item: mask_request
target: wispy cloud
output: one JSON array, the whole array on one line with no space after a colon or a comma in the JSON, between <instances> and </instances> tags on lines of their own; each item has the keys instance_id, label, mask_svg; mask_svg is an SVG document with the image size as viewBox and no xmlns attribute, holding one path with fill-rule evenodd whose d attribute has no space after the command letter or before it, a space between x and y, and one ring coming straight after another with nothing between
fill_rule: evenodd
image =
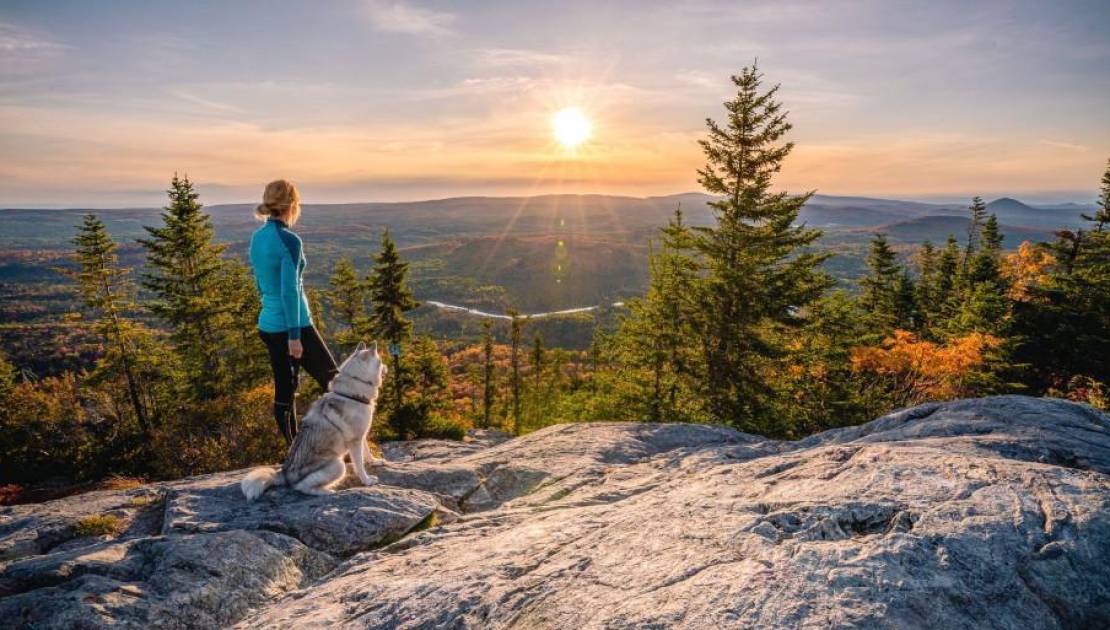
<instances>
[{"instance_id":1,"label":"wispy cloud","mask_svg":"<svg viewBox=\"0 0 1110 630\"><path fill-rule=\"evenodd\" d=\"M202 97L180 88L171 88L166 91L169 95L191 104L196 105L206 110L218 113L229 114L240 114L244 113L243 108Z\"/></svg>"},{"instance_id":2,"label":"wispy cloud","mask_svg":"<svg viewBox=\"0 0 1110 630\"><path fill-rule=\"evenodd\" d=\"M70 47L9 23L0 22L0 53L10 53L24 51L56 51L63 50Z\"/></svg>"},{"instance_id":3,"label":"wispy cloud","mask_svg":"<svg viewBox=\"0 0 1110 630\"><path fill-rule=\"evenodd\" d=\"M720 75L714 75L707 72L696 70L682 70L675 75L676 79L681 82L695 87L708 89L722 87L725 83Z\"/></svg>"},{"instance_id":4,"label":"wispy cloud","mask_svg":"<svg viewBox=\"0 0 1110 630\"><path fill-rule=\"evenodd\" d=\"M1082 152L1086 152L1091 150L1091 147L1084 145L1073 143L1049 140L1050 139L1041 139L1041 144L1052 147L1069 151Z\"/></svg>"},{"instance_id":5,"label":"wispy cloud","mask_svg":"<svg viewBox=\"0 0 1110 630\"><path fill-rule=\"evenodd\" d=\"M34 31L6 22L0 22L0 75L15 76L23 76L35 74L46 64L55 59L71 47Z\"/></svg>"},{"instance_id":6,"label":"wispy cloud","mask_svg":"<svg viewBox=\"0 0 1110 630\"><path fill-rule=\"evenodd\" d=\"M406 2L385 0L370 0L367 5L369 18L374 27L380 31L421 35L440 36L452 34L452 25L456 19L455 14L423 8Z\"/></svg>"},{"instance_id":7,"label":"wispy cloud","mask_svg":"<svg viewBox=\"0 0 1110 630\"><path fill-rule=\"evenodd\" d=\"M533 50L505 48L486 48L478 51L477 56L478 61L485 65L503 67L510 66L514 67L527 66L548 66L561 64L567 60L565 56Z\"/></svg>"}]
</instances>

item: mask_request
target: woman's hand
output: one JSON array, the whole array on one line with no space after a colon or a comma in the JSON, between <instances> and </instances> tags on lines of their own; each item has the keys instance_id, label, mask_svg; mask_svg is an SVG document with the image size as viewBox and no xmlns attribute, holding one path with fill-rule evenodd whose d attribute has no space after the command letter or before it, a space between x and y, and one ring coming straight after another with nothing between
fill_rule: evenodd
<instances>
[{"instance_id":1,"label":"woman's hand","mask_svg":"<svg viewBox=\"0 0 1110 630\"><path fill-rule=\"evenodd\" d=\"M301 359L303 352L303 347L301 341L298 339L290 339L288 341L289 355L296 359Z\"/></svg>"}]
</instances>

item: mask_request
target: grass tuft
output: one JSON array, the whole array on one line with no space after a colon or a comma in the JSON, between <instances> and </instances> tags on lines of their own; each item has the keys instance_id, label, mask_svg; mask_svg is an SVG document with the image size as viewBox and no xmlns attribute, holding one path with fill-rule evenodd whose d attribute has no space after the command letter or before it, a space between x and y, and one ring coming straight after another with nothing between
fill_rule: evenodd
<instances>
[{"instance_id":1,"label":"grass tuft","mask_svg":"<svg viewBox=\"0 0 1110 630\"><path fill-rule=\"evenodd\" d=\"M79 520L75 527L75 533L77 537L92 537L106 535L115 535L119 533L123 530L124 526L123 520L116 516L108 514L86 516Z\"/></svg>"}]
</instances>

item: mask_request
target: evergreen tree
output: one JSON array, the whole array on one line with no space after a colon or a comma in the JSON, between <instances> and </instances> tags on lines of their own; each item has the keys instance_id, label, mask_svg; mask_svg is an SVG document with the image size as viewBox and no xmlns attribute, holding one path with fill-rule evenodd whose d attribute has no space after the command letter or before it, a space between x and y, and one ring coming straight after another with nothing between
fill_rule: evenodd
<instances>
[{"instance_id":1,"label":"evergreen tree","mask_svg":"<svg viewBox=\"0 0 1110 630\"><path fill-rule=\"evenodd\" d=\"M237 344L224 343L233 321L232 312L237 302L228 299L223 246L213 243L213 230L209 216L203 212L192 184L187 177L180 178L175 175L168 191L170 203L162 213L163 226L144 228L150 237L139 241L147 251L146 269L142 279L142 285L152 293L154 299L147 304L148 308L171 327L171 336L184 369L189 396L198 399L206 399L224 392L229 381L228 355Z\"/></svg>"},{"instance_id":2,"label":"evergreen tree","mask_svg":"<svg viewBox=\"0 0 1110 630\"><path fill-rule=\"evenodd\" d=\"M1004 238L999 229L996 216L992 214L984 222L976 237L978 248L971 254L971 258L963 271L953 319L949 325L949 332L956 334L979 332L995 335L1005 335L1009 321L1010 301L1009 297L1010 285L1002 273L1002 243Z\"/></svg>"},{"instance_id":3,"label":"evergreen tree","mask_svg":"<svg viewBox=\"0 0 1110 630\"><path fill-rule=\"evenodd\" d=\"M969 215L968 237L964 254L963 262L966 266L981 246L982 240L982 231L987 220L986 205L979 196L975 196L969 208L970 217Z\"/></svg>"},{"instance_id":4,"label":"evergreen tree","mask_svg":"<svg viewBox=\"0 0 1110 630\"><path fill-rule=\"evenodd\" d=\"M368 321L366 315L367 285L359 279L354 266L349 258L343 257L338 260L329 279L330 290L326 291L324 296L333 317L340 327L336 334L336 341L345 352L351 349L367 334Z\"/></svg>"},{"instance_id":5,"label":"evergreen tree","mask_svg":"<svg viewBox=\"0 0 1110 630\"><path fill-rule=\"evenodd\" d=\"M414 298L406 283L408 264L401 259L389 232L385 230L382 236L382 247L375 260L375 266L368 282L372 307L371 329L375 335L389 344L391 357L396 352L401 352L405 343L412 338L412 323L405 317L405 313L418 307L419 303ZM394 404L400 406L404 401L404 362L398 355L394 362L392 378L394 385Z\"/></svg>"},{"instance_id":6,"label":"evergreen tree","mask_svg":"<svg viewBox=\"0 0 1110 630\"><path fill-rule=\"evenodd\" d=\"M1110 228L1110 163L1103 177L1098 210L1092 215L1084 215L1089 229L1058 232L1056 241L1045 247L1055 256L1056 262L1046 283L1029 291L1031 298L1015 305L1015 331L1020 341L1016 354L1018 361L1029 366L1030 380L1035 391L1042 392L1051 389L1066 390L1070 382L1088 379L1104 384L1110 383Z\"/></svg>"},{"instance_id":7,"label":"evergreen tree","mask_svg":"<svg viewBox=\"0 0 1110 630\"><path fill-rule=\"evenodd\" d=\"M992 213L987 219L982 230L982 244L984 249L991 250L996 252L1001 251L1004 238L1000 230L996 214Z\"/></svg>"},{"instance_id":8,"label":"evergreen tree","mask_svg":"<svg viewBox=\"0 0 1110 630\"><path fill-rule=\"evenodd\" d=\"M921 318L916 299L916 286L907 268L903 268L893 286L893 302L892 315L894 328L910 331L920 328Z\"/></svg>"},{"instance_id":9,"label":"evergreen tree","mask_svg":"<svg viewBox=\"0 0 1110 630\"><path fill-rule=\"evenodd\" d=\"M860 282L862 287L861 304L864 311L868 313L873 322L884 331L888 330L896 324L897 316L895 312L896 286L902 273L901 267L897 264L895 254L888 244L885 235L879 233L873 237L866 261L868 273Z\"/></svg>"},{"instance_id":10,"label":"evergreen tree","mask_svg":"<svg viewBox=\"0 0 1110 630\"><path fill-rule=\"evenodd\" d=\"M494 381L494 347L492 333L492 323L488 318L483 321L482 343L483 347L483 384L482 407L483 428L489 428L491 424L491 414L494 401L495 386Z\"/></svg>"},{"instance_id":11,"label":"evergreen tree","mask_svg":"<svg viewBox=\"0 0 1110 630\"><path fill-rule=\"evenodd\" d=\"M738 94L725 104L728 116L724 126L707 119L708 138L700 142L708 162L699 172L699 181L707 192L720 198L710 203L717 220L716 227L700 230L695 247L706 268L705 281L694 287L707 318L698 336L704 347L704 374L700 373L711 418L747 429L775 432L768 413L771 391L764 368L768 359L785 352L773 329L799 326L798 313L833 284L817 267L827 257L805 250L819 237L821 232L796 224L799 211L813 193L792 197L784 192L771 192L772 179L794 144L780 141L791 128L780 103L775 100L778 85L762 92L761 76L753 65L732 78Z\"/></svg>"},{"instance_id":12,"label":"evergreen tree","mask_svg":"<svg viewBox=\"0 0 1110 630\"><path fill-rule=\"evenodd\" d=\"M674 421L696 421L705 417L699 413L701 396L696 393L694 374L704 372L700 364L699 344L691 342L696 336L699 313L695 295L690 291L701 282L700 268L692 253L693 235L684 223L682 211L677 209L668 226L662 230L661 249L649 255L649 288L644 298L625 301L629 316L624 318L613 341L622 366L620 377L625 386L622 404L637 417L657 422L667 419Z\"/></svg>"},{"instance_id":13,"label":"evergreen tree","mask_svg":"<svg viewBox=\"0 0 1110 630\"><path fill-rule=\"evenodd\" d=\"M919 272L914 295L916 305L920 320L920 328L927 330L933 326L934 305L938 302L936 295L938 280L938 254L931 241L925 240L916 257L917 268Z\"/></svg>"},{"instance_id":14,"label":"evergreen tree","mask_svg":"<svg viewBox=\"0 0 1110 630\"><path fill-rule=\"evenodd\" d=\"M437 424L441 424L441 414L446 410L449 400L448 369L446 362L435 343L430 337L421 335L414 337L405 355L405 369L399 378L404 380L399 386L407 395L400 404L394 404L388 423L399 439L415 439L427 437L446 437L435 432Z\"/></svg>"},{"instance_id":15,"label":"evergreen tree","mask_svg":"<svg viewBox=\"0 0 1110 630\"><path fill-rule=\"evenodd\" d=\"M530 357L533 371L534 386L537 392L541 385L545 363L546 351L542 338L538 331L534 331L531 353Z\"/></svg>"},{"instance_id":16,"label":"evergreen tree","mask_svg":"<svg viewBox=\"0 0 1110 630\"><path fill-rule=\"evenodd\" d=\"M931 326L930 330L935 334L945 328L951 316L958 299L958 291L960 280L960 251L958 243L953 235L949 235L945 246L938 257L936 277L932 290L934 302L929 305Z\"/></svg>"},{"instance_id":17,"label":"evergreen tree","mask_svg":"<svg viewBox=\"0 0 1110 630\"><path fill-rule=\"evenodd\" d=\"M126 315L135 308L132 299L133 288L128 277L131 269L119 267L116 243L112 241L103 223L93 214L86 214L73 241L75 248L75 260L79 266L77 270L66 274L78 282L78 288L83 304L96 318L94 329L109 350L105 356L105 367L122 375L125 381L129 400L136 421L144 434L149 434L151 426L145 401L146 397L137 366L139 354L135 339L141 332Z\"/></svg>"},{"instance_id":18,"label":"evergreen tree","mask_svg":"<svg viewBox=\"0 0 1110 630\"><path fill-rule=\"evenodd\" d=\"M512 406L511 410L513 419L512 434L519 435L521 430L521 394L522 386L520 366L520 348L522 339L523 317L514 309L510 309L507 314L510 318L510 336L511 402Z\"/></svg>"}]
</instances>

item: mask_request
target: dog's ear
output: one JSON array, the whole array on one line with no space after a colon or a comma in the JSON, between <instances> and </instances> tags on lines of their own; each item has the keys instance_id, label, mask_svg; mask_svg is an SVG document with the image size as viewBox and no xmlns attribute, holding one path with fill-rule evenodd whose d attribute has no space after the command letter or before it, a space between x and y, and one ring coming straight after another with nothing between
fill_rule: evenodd
<instances>
[{"instance_id":1,"label":"dog's ear","mask_svg":"<svg viewBox=\"0 0 1110 630\"><path fill-rule=\"evenodd\" d=\"M373 353L375 356L379 356L378 346L378 342L375 340L373 343L372 347Z\"/></svg>"},{"instance_id":2,"label":"dog's ear","mask_svg":"<svg viewBox=\"0 0 1110 630\"><path fill-rule=\"evenodd\" d=\"M354 350L354 353L358 353L364 350L365 350L365 344L363 341L359 341L359 342Z\"/></svg>"}]
</instances>

